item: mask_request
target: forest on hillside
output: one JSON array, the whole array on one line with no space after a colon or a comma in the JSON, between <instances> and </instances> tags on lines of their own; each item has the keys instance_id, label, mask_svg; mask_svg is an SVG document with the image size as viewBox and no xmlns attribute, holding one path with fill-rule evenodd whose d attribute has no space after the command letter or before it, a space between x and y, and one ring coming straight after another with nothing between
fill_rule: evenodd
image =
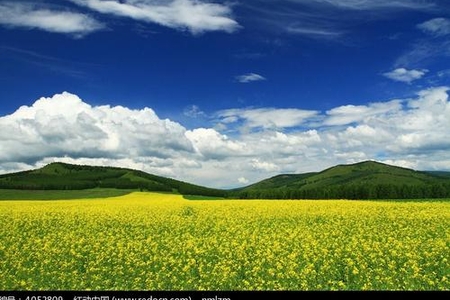
<instances>
[{"instance_id":1,"label":"forest on hillside","mask_svg":"<svg viewBox=\"0 0 450 300\"><path fill-rule=\"evenodd\" d=\"M330 186L326 187L304 189L300 188L291 188L287 187L267 189L251 189L231 192L230 196L242 199L415 199L438 198L450 198L450 183L437 183L426 185L415 185L375 184L353 185Z\"/></svg>"},{"instance_id":2,"label":"forest on hillside","mask_svg":"<svg viewBox=\"0 0 450 300\"><path fill-rule=\"evenodd\" d=\"M409 199L450 198L450 177L448 173L432 174L394 167L372 162L364 162L358 164L334 167L319 173L315 173L288 175L279 175L249 186L237 189L227 190L210 188L143 172L124 168L75 165L60 163L53 163L39 169L8 174L0 175L0 189L33 190L83 190L99 188L177 193L185 195L196 195L240 199Z\"/></svg>"}]
</instances>

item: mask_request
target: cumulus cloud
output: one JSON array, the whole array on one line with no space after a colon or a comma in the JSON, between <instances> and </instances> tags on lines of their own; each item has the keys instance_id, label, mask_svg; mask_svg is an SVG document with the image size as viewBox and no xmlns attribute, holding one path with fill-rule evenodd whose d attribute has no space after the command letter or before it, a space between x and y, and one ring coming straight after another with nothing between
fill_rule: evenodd
<instances>
[{"instance_id":1,"label":"cumulus cloud","mask_svg":"<svg viewBox=\"0 0 450 300\"><path fill-rule=\"evenodd\" d=\"M105 27L102 23L87 15L70 11L56 10L45 8L29 2L12 2L8 1L0 4L0 24L6 26L33 29L38 29L50 32L70 34L79 37L81 37L85 35L104 28Z\"/></svg>"},{"instance_id":2,"label":"cumulus cloud","mask_svg":"<svg viewBox=\"0 0 450 300\"><path fill-rule=\"evenodd\" d=\"M199 128L187 129L177 122L159 118L151 108L135 109L109 105L92 106L75 95L66 92L52 97L38 99L33 105L20 107L13 113L0 118L0 172L7 172L38 167L53 161L83 164L128 167L208 186L228 188L255 182L280 173L299 173L322 170L333 165L371 159L416 169L427 170L435 169L450 170L450 114L449 87L437 87L421 90L412 98L375 102L364 105L348 105L337 107L325 112L273 109L237 109L219 112L218 118L224 121L228 118L228 127L241 122L258 130L235 131L228 135L215 128ZM269 120L277 126L266 126L263 120Z\"/></svg>"},{"instance_id":3,"label":"cumulus cloud","mask_svg":"<svg viewBox=\"0 0 450 300\"><path fill-rule=\"evenodd\" d=\"M224 4L218 4L207 2L203 2L196 0L149 1L139 0L111 0L107 1L97 0L70 0L75 3L101 13L130 18L139 21L157 24L175 29L188 30L194 34L198 34L207 31L217 31L234 32L241 26L231 17L232 12L230 7Z\"/></svg>"},{"instance_id":4,"label":"cumulus cloud","mask_svg":"<svg viewBox=\"0 0 450 300\"><path fill-rule=\"evenodd\" d=\"M404 82L409 84L410 83L423 77L423 76L429 71L424 69L422 70L410 70L403 68L398 68L394 70L393 71L384 73L383 75L388 78L395 81Z\"/></svg>"},{"instance_id":5,"label":"cumulus cloud","mask_svg":"<svg viewBox=\"0 0 450 300\"><path fill-rule=\"evenodd\" d=\"M258 81L262 81L266 80L266 78L258 74L254 73L247 73L249 74L245 74L237 76L235 78L238 82L242 83L246 83Z\"/></svg>"},{"instance_id":6,"label":"cumulus cloud","mask_svg":"<svg viewBox=\"0 0 450 300\"><path fill-rule=\"evenodd\" d=\"M370 146L376 147L380 145L381 142L390 141L394 138L391 132L386 129L385 126L372 126L365 124L361 125L351 126L345 129L337 133L336 132L337 140L340 144L339 146L344 153L352 156L356 153L364 153L364 155L359 154L355 157L361 156L362 157L367 155L367 148L372 147Z\"/></svg>"},{"instance_id":7,"label":"cumulus cloud","mask_svg":"<svg viewBox=\"0 0 450 300\"><path fill-rule=\"evenodd\" d=\"M65 92L49 98L40 98L31 106L22 106L15 113L0 118L0 125L2 129L0 133L1 145L0 162L25 161L33 163L45 157L68 157L101 158L154 157L163 159L177 156L179 152L188 151L193 151L192 145L184 135L185 129L180 124L167 120L160 120L152 109L133 110L123 107L98 106L93 107L81 100L78 96Z\"/></svg>"},{"instance_id":8,"label":"cumulus cloud","mask_svg":"<svg viewBox=\"0 0 450 300\"><path fill-rule=\"evenodd\" d=\"M243 155L245 152L245 144L241 142L231 140L225 135L221 134L215 130L210 128L199 128L192 130L186 131L185 135L192 144L197 153L201 155L205 159L225 159L231 155L236 156Z\"/></svg>"},{"instance_id":9,"label":"cumulus cloud","mask_svg":"<svg viewBox=\"0 0 450 300\"><path fill-rule=\"evenodd\" d=\"M253 169L262 171L269 172L277 171L279 170L279 166L278 166L272 162L263 161L259 160L261 159L256 158L252 159L250 164Z\"/></svg>"},{"instance_id":10,"label":"cumulus cloud","mask_svg":"<svg viewBox=\"0 0 450 300\"><path fill-rule=\"evenodd\" d=\"M449 35L450 33L450 19L442 18L435 18L420 24L416 26L426 33L435 36L442 36Z\"/></svg>"}]
</instances>

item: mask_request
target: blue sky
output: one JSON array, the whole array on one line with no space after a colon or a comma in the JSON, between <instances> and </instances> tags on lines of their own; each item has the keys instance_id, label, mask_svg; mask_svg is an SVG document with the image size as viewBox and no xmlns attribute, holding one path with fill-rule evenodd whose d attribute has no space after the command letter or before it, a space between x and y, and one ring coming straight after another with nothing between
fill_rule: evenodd
<instances>
[{"instance_id":1,"label":"blue sky","mask_svg":"<svg viewBox=\"0 0 450 300\"><path fill-rule=\"evenodd\" d=\"M371 159L421 170L450 170L450 107L448 95L450 86L450 2L446 0L261 0L234 1L154 0L62 0L16 1L0 0L0 173L40 167L51 161L129 167L213 187L235 187L249 184L276 174L318 171L333 165Z\"/></svg>"}]
</instances>

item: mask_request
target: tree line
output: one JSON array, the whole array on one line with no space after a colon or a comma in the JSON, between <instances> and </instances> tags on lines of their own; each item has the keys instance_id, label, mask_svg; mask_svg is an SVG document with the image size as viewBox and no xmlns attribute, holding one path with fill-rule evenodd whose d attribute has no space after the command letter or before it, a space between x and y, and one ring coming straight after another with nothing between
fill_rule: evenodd
<instances>
[{"instance_id":1,"label":"tree line","mask_svg":"<svg viewBox=\"0 0 450 300\"><path fill-rule=\"evenodd\" d=\"M450 198L450 183L435 183L437 184L419 185L374 184L354 185L331 186L325 187L304 189L283 187L285 188L265 189L251 189L231 192L230 196L236 197L242 199L413 199L436 198Z\"/></svg>"}]
</instances>

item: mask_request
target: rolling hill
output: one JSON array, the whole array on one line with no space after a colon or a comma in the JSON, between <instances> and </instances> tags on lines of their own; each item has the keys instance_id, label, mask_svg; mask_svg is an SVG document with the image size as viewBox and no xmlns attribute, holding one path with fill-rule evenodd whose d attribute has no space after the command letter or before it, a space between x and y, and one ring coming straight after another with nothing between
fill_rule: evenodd
<instances>
[{"instance_id":1,"label":"rolling hill","mask_svg":"<svg viewBox=\"0 0 450 300\"><path fill-rule=\"evenodd\" d=\"M185 195L193 195L250 199L260 198L267 199L405 199L432 198L450 198L450 172L431 172L419 171L388 165L373 161L365 161L360 163L345 165L338 165L319 172L315 172L300 174L281 174L242 188L227 190L214 189L130 169L111 167L86 166L61 163L52 163L39 169L0 175L0 187L3 191L12 189L25 191L34 190L86 190L93 189L140 190L177 193Z\"/></svg>"},{"instance_id":2,"label":"rolling hill","mask_svg":"<svg viewBox=\"0 0 450 300\"><path fill-rule=\"evenodd\" d=\"M373 161L367 161L348 165L338 165L319 172L300 174L282 174L231 192L236 196L242 198L281 198L285 199L308 198L324 199L337 198L357 199L412 198L438 198L450 196L450 172L424 172L388 165Z\"/></svg>"},{"instance_id":3,"label":"rolling hill","mask_svg":"<svg viewBox=\"0 0 450 300\"><path fill-rule=\"evenodd\" d=\"M122 168L89 166L60 163L52 163L39 169L15 173L0 175L0 189L7 189L32 190L81 190L99 188L130 189L137 189L150 191L167 192L173 192L183 194L203 195L221 197L227 193L223 190L213 189L155 175L150 174L140 171Z\"/></svg>"}]
</instances>

